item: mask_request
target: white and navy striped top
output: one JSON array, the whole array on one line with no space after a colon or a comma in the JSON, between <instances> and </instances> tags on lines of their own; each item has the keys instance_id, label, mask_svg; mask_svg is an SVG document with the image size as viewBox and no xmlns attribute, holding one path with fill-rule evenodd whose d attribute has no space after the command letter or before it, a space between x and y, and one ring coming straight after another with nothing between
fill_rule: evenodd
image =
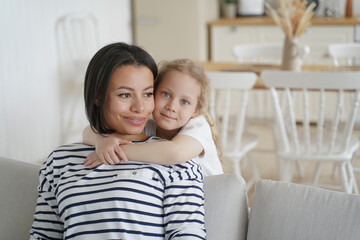
<instances>
[{"instance_id":1,"label":"white and navy striped top","mask_svg":"<svg viewBox=\"0 0 360 240\"><path fill-rule=\"evenodd\" d=\"M205 239L204 212L203 178L200 167L195 161L191 160L183 164L168 166L128 161L117 165L101 165L94 169L84 167L83 162L87 155L94 151L94 147L81 144L74 144L59 147L50 154L40 171L40 184L38 188L39 194L33 225L30 234L30 239L127 239ZM150 137L146 142L161 140L155 137Z\"/></svg>"}]
</instances>

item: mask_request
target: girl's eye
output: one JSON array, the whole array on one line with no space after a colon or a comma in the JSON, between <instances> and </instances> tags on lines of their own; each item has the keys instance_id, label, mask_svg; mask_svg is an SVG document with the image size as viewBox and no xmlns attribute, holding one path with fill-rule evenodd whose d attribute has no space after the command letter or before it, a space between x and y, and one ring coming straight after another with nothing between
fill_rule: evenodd
<instances>
[{"instance_id":1,"label":"girl's eye","mask_svg":"<svg viewBox=\"0 0 360 240\"><path fill-rule=\"evenodd\" d=\"M162 96L166 97L164 98L169 98L170 96L170 94L166 92L162 92Z\"/></svg>"},{"instance_id":2,"label":"girl's eye","mask_svg":"<svg viewBox=\"0 0 360 240\"><path fill-rule=\"evenodd\" d=\"M184 100L180 100L180 103L183 105L188 105L189 103L189 101L182 99Z\"/></svg>"},{"instance_id":3,"label":"girl's eye","mask_svg":"<svg viewBox=\"0 0 360 240\"><path fill-rule=\"evenodd\" d=\"M128 93L124 93L117 95L122 98L129 98L131 95Z\"/></svg>"},{"instance_id":4,"label":"girl's eye","mask_svg":"<svg viewBox=\"0 0 360 240\"><path fill-rule=\"evenodd\" d=\"M153 96L153 92L147 92L149 93L145 93L144 96L147 98L149 98Z\"/></svg>"}]
</instances>

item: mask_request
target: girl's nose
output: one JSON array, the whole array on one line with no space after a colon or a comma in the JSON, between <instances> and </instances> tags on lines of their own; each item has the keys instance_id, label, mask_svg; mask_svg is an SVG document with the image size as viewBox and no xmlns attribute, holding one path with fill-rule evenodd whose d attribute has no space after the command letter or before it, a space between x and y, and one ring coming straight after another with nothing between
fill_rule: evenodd
<instances>
[{"instance_id":1,"label":"girl's nose","mask_svg":"<svg viewBox=\"0 0 360 240\"><path fill-rule=\"evenodd\" d=\"M170 100L170 102L169 100L166 106L166 109L170 111L175 112L177 107L175 101L174 100Z\"/></svg>"}]
</instances>

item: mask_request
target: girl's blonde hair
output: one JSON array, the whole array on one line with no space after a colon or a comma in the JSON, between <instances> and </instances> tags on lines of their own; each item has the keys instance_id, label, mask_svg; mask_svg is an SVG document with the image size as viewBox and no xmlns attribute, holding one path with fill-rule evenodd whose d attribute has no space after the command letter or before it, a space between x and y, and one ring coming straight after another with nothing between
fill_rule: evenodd
<instances>
[{"instance_id":1,"label":"girl's blonde hair","mask_svg":"<svg viewBox=\"0 0 360 240\"><path fill-rule=\"evenodd\" d=\"M170 61L164 61L160 62L158 75L155 80L154 85L155 93L158 86L167 72L173 71L177 71L189 75L200 84L200 94L198 99L198 103L197 107L199 111L199 114L203 115L206 120L210 126L213 140L216 146L218 153L219 158L221 162L221 151L219 143L219 139L217 131L213 120L210 115L208 111L208 106L210 91L210 81L207 76L201 65L198 64L191 60L187 59L178 59Z\"/></svg>"}]
</instances>

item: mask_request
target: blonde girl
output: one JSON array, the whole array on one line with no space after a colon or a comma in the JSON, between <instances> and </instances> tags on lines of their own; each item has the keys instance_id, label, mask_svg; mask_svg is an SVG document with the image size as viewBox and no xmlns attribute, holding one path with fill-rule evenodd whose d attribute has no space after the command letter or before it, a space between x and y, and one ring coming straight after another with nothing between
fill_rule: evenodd
<instances>
[{"instance_id":1,"label":"blonde girl","mask_svg":"<svg viewBox=\"0 0 360 240\"><path fill-rule=\"evenodd\" d=\"M96 134L88 127L84 130L83 139L86 144L96 145L96 152L88 156L84 163L88 167L92 168L102 164L118 164L121 160L126 161L129 159L142 162L147 162L166 165L179 164L198 157L198 161L201 166L205 176L224 173L218 156L216 135L213 122L210 117L207 111L210 84L202 67L191 60L185 59L179 59L173 61L163 62L160 64L159 73L154 83L155 93L155 108L153 112L153 119L148 122L145 128L144 133L149 136L155 135L159 137L170 141L155 142L143 144L132 144L119 138L114 134L104 136ZM135 119L128 119L133 123L141 120Z\"/></svg>"}]
</instances>

